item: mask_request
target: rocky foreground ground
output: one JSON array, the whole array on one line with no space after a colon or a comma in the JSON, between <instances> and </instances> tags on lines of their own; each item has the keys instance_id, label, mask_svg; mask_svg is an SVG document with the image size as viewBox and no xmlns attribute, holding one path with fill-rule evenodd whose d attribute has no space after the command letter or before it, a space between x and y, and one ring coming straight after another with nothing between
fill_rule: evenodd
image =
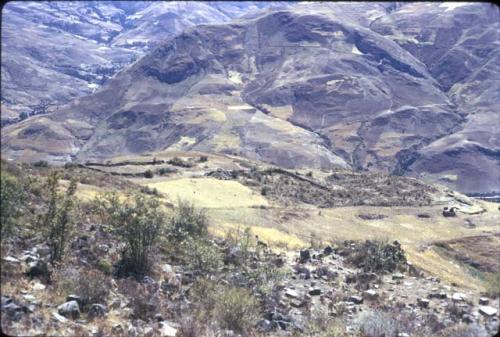
<instances>
[{"instance_id":1,"label":"rocky foreground ground","mask_svg":"<svg viewBox=\"0 0 500 337\"><path fill-rule=\"evenodd\" d=\"M216 336L258 335L359 336L493 336L499 327L498 313L499 299L483 296L441 282L438 278L426 275L405 261L404 254L397 242L383 246L387 265L377 266L378 260L363 255L362 251L373 254L376 243L347 241L333 246L311 248L295 252L274 253L261 241L256 241L255 250L243 250L241 245L229 246L227 240L214 240L213 245L223 253L224 265L206 274L200 270L158 260L153 274L140 280L129 278L121 279L90 272L82 273L86 267L103 257L116 253L116 245L108 239L103 227L92 225L72 243L76 264L65 268L63 274L48 279L47 255L49 251L48 247L40 245L2 257L2 331L15 335L43 335L48 334L102 336ZM261 311L241 311L242 320L250 320L247 331L232 331L214 321L197 321L190 314L200 301L211 296L208 280L212 281L212 286L239 286L250 290L257 298ZM61 277L70 279L76 277L95 277L84 281L103 291L93 299L95 303L82 304L83 297L98 290L78 286L74 289L67 289L67 295L61 297L60 288ZM328 334L331 328L329 321L335 322L337 332ZM383 271L386 267L393 272Z\"/></svg>"}]
</instances>

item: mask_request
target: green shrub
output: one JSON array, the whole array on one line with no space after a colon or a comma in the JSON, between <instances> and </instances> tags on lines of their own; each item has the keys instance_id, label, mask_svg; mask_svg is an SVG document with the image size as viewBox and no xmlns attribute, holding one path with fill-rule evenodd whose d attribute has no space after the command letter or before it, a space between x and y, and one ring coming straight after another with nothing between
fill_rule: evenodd
<instances>
[{"instance_id":1,"label":"green shrub","mask_svg":"<svg viewBox=\"0 0 500 337\"><path fill-rule=\"evenodd\" d=\"M486 274L485 281L485 292L486 296L487 296L494 299L500 297L500 272L495 272L497 273L490 273Z\"/></svg>"},{"instance_id":2,"label":"green shrub","mask_svg":"<svg viewBox=\"0 0 500 337\"><path fill-rule=\"evenodd\" d=\"M154 174L152 170L149 169L144 172L144 177L150 179L154 177Z\"/></svg>"},{"instance_id":3,"label":"green shrub","mask_svg":"<svg viewBox=\"0 0 500 337\"><path fill-rule=\"evenodd\" d=\"M103 258L98 260L97 265L96 267L102 272L107 275L111 275L112 273L112 263L108 260Z\"/></svg>"},{"instance_id":4,"label":"green shrub","mask_svg":"<svg viewBox=\"0 0 500 337\"><path fill-rule=\"evenodd\" d=\"M346 260L350 264L363 269L364 272L392 272L406 264L406 259L405 254L398 242L390 244L379 241L372 241L368 240L363 243L359 244L347 251L349 255Z\"/></svg>"},{"instance_id":5,"label":"green shrub","mask_svg":"<svg viewBox=\"0 0 500 337\"><path fill-rule=\"evenodd\" d=\"M38 161L32 164L34 165L32 166L44 168L50 167L49 166L48 162L44 160L39 160L41 161Z\"/></svg>"},{"instance_id":6,"label":"green shrub","mask_svg":"<svg viewBox=\"0 0 500 337\"><path fill-rule=\"evenodd\" d=\"M152 197L145 197L139 194L135 194L132 201L121 201L116 193L108 193L97 198L96 203L99 209L99 212L104 223L109 223L111 227L111 231L121 239L126 244L122 254L122 259L119 265L118 271L118 275L125 276L129 274L137 276L142 276L149 272L150 268L150 261L149 256L162 231L166 215L160 208L159 199Z\"/></svg>"},{"instance_id":7,"label":"green shrub","mask_svg":"<svg viewBox=\"0 0 500 337\"><path fill-rule=\"evenodd\" d=\"M259 313L257 300L253 297L249 290L244 288L230 287L222 287L216 294L216 299L214 309L214 317L220 324L221 328L232 330L238 333L248 332L255 322Z\"/></svg>"},{"instance_id":8,"label":"green shrub","mask_svg":"<svg viewBox=\"0 0 500 337\"><path fill-rule=\"evenodd\" d=\"M43 227L43 234L50 248L50 262L60 261L64 254L66 246L73 234L73 223L72 214L75 202L74 197L77 186L76 180L72 179L68 188L65 193L58 192L58 184L60 176L59 172L55 171L48 176L46 186L46 190L48 194L48 199L47 212L40 217L41 223Z\"/></svg>"},{"instance_id":9,"label":"green shrub","mask_svg":"<svg viewBox=\"0 0 500 337\"><path fill-rule=\"evenodd\" d=\"M200 239L187 238L182 244L183 248L182 257L185 263L189 268L197 273L208 274L216 271L222 262L222 254L217 247L210 241L204 238Z\"/></svg>"},{"instance_id":10,"label":"green shrub","mask_svg":"<svg viewBox=\"0 0 500 337\"><path fill-rule=\"evenodd\" d=\"M174 215L171 219L171 226L168 235L170 240L179 241L187 239L188 237L195 238L202 238L208 236L208 219L204 211L196 209L193 204L188 201L179 200L177 209Z\"/></svg>"},{"instance_id":11,"label":"green shrub","mask_svg":"<svg viewBox=\"0 0 500 337\"><path fill-rule=\"evenodd\" d=\"M169 164L176 166L187 168L193 167L193 164L186 161L178 157L174 157L168 161L168 165Z\"/></svg>"},{"instance_id":12,"label":"green shrub","mask_svg":"<svg viewBox=\"0 0 500 337\"><path fill-rule=\"evenodd\" d=\"M81 310L87 310L92 304L96 303L105 304L111 285L111 279L103 273L97 270L91 269L76 269L72 267L67 267L63 269L57 269L54 273L53 277L55 290L58 295L65 298L66 296L74 294L80 297L80 303L82 306Z\"/></svg>"},{"instance_id":13,"label":"green shrub","mask_svg":"<svg viewBox=\"0 0 500 337\"><path fill-rule=\"evenodd\" d=\"M238 333L244 333L248 336L251 329L259 315L259 303L249 290L244 288L219 285L215 282L207 279L199 279L193 285L190 290L190 299L193 304L195 314L198 320L208 322L210 321L218 323L220 328L232 330Z\"/></svg>"},{"instance_id":14,"label":"green shrub","mask_svg":"<svg viewBox=\"0 0 500 337\"><path fill-rule=\"evenodd\" d=\"M463 324L459 324L454 326L449 327L441 331L437 336L442 337L484 337L491 336L485 330L484 328L476 324L469 325Z\"/></svg>"},{"instance_id":15,"label":"green shrub","mask_svg":"<svg viewBox=\"0 0 500 337\"><path fill-rule=\"evenodd\" d=\"M11 175L2 169L0 178L1 180L1 188L0 193L1 197L0 210L0 214L1 234L4 239L11 234L17 218L22 215L22 211L26 200L26 195L23 187L16 177Z\"/></svg>"}]
</instances>

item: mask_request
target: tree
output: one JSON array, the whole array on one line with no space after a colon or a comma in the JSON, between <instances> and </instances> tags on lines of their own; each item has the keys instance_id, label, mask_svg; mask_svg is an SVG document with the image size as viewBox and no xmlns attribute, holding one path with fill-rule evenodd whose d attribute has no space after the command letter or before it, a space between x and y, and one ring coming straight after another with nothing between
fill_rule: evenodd
<instances>
[{"instance_id":1,"label":"tree","mask_svg":"<svg viewBox=\"0 0 500 337\"><path fill-rule=\"evenodd\" d=\"M1 188L0 193L1 197L0 212L1 236L5 237L11 234L13 226L16 220L22 213L23 206L26 199L26 195L22 185L16 178L2 169L1 174Z\"/></svg>"},{"instance_id":2,"label":"tree","mask_svg":"<svg viewBox=\"0 0 500 337\"><path fill-rule=\"evenodd\" d=\"M68 188L65 193L58 192L58 188L60 175L58 171L53 171L48 178L46 186L48 193L48 207L47 211L41 218L42 223L44 230L44 235L50 248L50 261L53 262L61 260L64 254L67 242L69 242L73 231L73 220L71 215L75 202L74 197L77 186L76 180L72 179Z\"/></svg>"},{"instance_id":3,"label":"tree","mask_svg":"<svg viewBox=\"0 0 500 337\"><path fill-rule=\"evenodd\" d=\"M108 193L97 199L104 222L108 222L111 227L111 231L125 242L125 247L122 253L122 260L119 266L118 274L124 276L128 274L139 276L147 274L150 269L150 254L162 231L166 215L160 208L160 204L156 197L146 197L136 193L131 200L127 200L121 201L119 197L116 193Z\"/></svg>"}]
</instances>

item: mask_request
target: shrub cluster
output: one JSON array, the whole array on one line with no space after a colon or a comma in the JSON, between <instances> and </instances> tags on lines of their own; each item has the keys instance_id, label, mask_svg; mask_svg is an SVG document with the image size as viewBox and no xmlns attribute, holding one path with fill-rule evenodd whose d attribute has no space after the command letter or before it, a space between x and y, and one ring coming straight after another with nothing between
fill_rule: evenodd
<instances>
[{"instance_id":1,"label":"shrub cluster","mask_svg":"<svg viewBox=\"0 0 500 337\"><path fill-rule=\"evenodd\" d=\"M100 213L104 223L108 223L111 227L111 231L125 243L125 247L122 252L122 259L118 265L117 274L121 276L133 275L139 277L144 275L150 271L150 255L154 246L158 241L159 235L163 232L166 215L160 208L160 204L157 198L151 197L146 197L136 193L130 200L121 200L119 196L115 193L107 193L96 199L95 203Z\"/></svg>"},{"instance_id":2,"label":"shrub cluster","mask_svg":"<svg viewBox=\"0 0 500 337\"><path fill-rule=\"evenodd\" d=\"M392 244L379 241L374 241L368 240L361 244L352 244L348 243L349 246L344 250L344 254L348 255L346 261L351 264L359 268L363 269L364 272L393 272L398 268L406 265L406 258L405 253L398 242L396 241Z\"/></svg>"},{"instance_id":3,"label":"shrub cluster","mask_svg":"<svg viewBox=\"0 0 500 337\"><path fill-rule=\"evenodd\" d=\"M48 196L48 200L47 211L38 218L43 229L43 234L50 248L50 258L51 262L60 261L64 254L67 244L73 234L73 218L72 214L75 202L74 196L77 186L76 180L72 179L68 188L65 193L58 192L60 173L54 170L48 177L46 185L46 189Z\"/></svg>"}]
</instances>

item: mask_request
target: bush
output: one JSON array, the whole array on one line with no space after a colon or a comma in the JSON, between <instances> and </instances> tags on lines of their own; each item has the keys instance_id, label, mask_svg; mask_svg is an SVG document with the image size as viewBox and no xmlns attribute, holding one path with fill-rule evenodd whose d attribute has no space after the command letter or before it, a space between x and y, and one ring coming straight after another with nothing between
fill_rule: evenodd
<instances>
[{"instance_id":1,"label":"bush","mask_svg":"<svg viewBox=\"0 0 500 337\"><path fill-rule=\"evenodd\" d=\"M184 262L190 269L196 273L208 274L216 271L222 262L222 255L218 248L213 243L206 239L198 239L188 238L182 243L183 249L183 256Z\"/></svg>"},{"instance_id":2,"label":"bush","mask_svg":"<svg viewBox=\"0 0 500 337\"><path fill-rule=\"evenodd\" d=\"M375 311L371 312L366 312L360 319L360 324L361 336L366 337L381 337L396 336L398 331L397 322L389 314L379 311Z\"/></svg>"},{"instance_id":3,"label":"bush","mask_svg":"<svg viewBox=\"0 0 500 337\"><path fill-rule=\"evenodd\" d=\"M493 299L498 298L500 297L500 272L495 272L497 273L490 273L486 274L485 281L485 295Z\"/></svg>"},{"instance_id":4,"label":"bush","mask_svg":"<svg viewBox=\"0 0 500 337\"><path fill-rule=\"evenodd\" d=\"M130 278L121 280L118 284L119 291L129 299L129 306L132 310L131 315L133 319L140 319L147 322L153 319L155 314L159 312L161 308L161 302L158 293L159 289L158 285L146 284L139 283Z\"/></svg>"},{"instance_id":5,"label":"bush","mask_svg":"<svg viewBox=\"0 0 500 337\"><path fill-rule=\"evenodd\" d=\"M460 324L455 326L450 327L443 330L437 335L440 337L486 337L490 335L485 330L485 329L475 324L471 325Z\"/></svg>"},{"instance_id":6,"label":"bush","mask_svg":"<svg viewBox=\"0 0 500 337\"><path fill-rule=\"evenodd\" d=\"M0 213L1 235L4 238L11 234L12 230L17 218L22 215L22 211L26 200L26 195L22 185L17 178L11 175L2 169L0 178L1 182L1 188L0 193L1 197L0 202Z\"/></svg>"},{"instance_id":7,"label":"bush","mask_svg":"<svg viewBox=\"0 0 500 337\"><path fill-rule=\"evenodd\" d=\"M174 157L168 161L168 165L169 164L176 166L187 168L193 167L193 164L190 163L178 157Z\"/></svg>"},{"instance_id":8,"label":"bush","mask_svg":"<svg viewBox=\"0 0 500 337\"><path fill-rule=\"evenodd\" d=\"M154 177L154 174L152 170L149 169L144 172L144 177L150 179Z\"/></svg>"},{"instance_id":9,"label":"bush","mask_svg":"<svg viewBox=\"0 0 500 337\"><path fill-rule=\"evenodd\" d=\"M178 204L179 204L174 215L171 219L171 226L168 235L170 239L179 242L188 238L188 237L195 238L202 238L208 236L208 219L205 212L202 210L197 210L191 202L179 200Z\"/></svg>"},{"instance_id":10,"label":"bush","mask_svg":"<svg viewBox=\"0 0 500 337\"><path fill-rule=\"evenodd\" d=\"M41 223L43 227L43 234L47 241L50 248L50 262L60 261L64 254L66 246L70 239L73 233L73 224L72 213L75 201L74 196L77 186L76 180L72 179L68 188L64 194L58 192L59 173L56 170L49 175L46 186L46 190L48 194L48 208L46 213L40 217Z\"/></svg>"},{"instance_id":11,"label":"bush","mask_svg":"<svg viewBox=\"0 0 500 337\"><path fill-rule=\"evenodd\" d=\"M214 282L206 279L200 279L194 283L190 291L190 298L194 306L196 315L198 320L206 322L218 322L220 328L232 330L238 333L245 333L248 335L259 314L259 304L248 289L237 287L233 287L218 285Z\"/></svg>"},{"instance_id":12,"label":"bush","mask_svg":"<svg viewBox=\"0 0 500 337\"><path fill-rule=\"evenodd\" d=\"M149 272L150 268L150 263L149 256L161 233L166 215L160 208L159 201L153 197L145 197L139 194L135 194L132 202L128 201L121 201L116 193L109 193L97 198L96 203L99 208L103 222L108 222L111 226L112 232L125 242L125 247L122 253L122 259L118 267L117 274L121 276L131 275L142 276Z\"/></svg>"},{"instance_id":13,"label":"bush","mask_svg":"<svg viewBox=\"0 0 500 337\"><path fill-rule=\"evenodd\" d=\"M306 330L303 334L302 332L295 334L296 336L317 337L342 337L346 336L346 329L343 323L339 320L328 317L326 313L319 313L319 315L310 319Z\"/></svg>"},{"instance_id":14,"label":"bush","mask_svg":"<svg viewBox=\"0 0 500 337\"><path fill-rule=\"evenodd\" d=\"M39 160L41 161L38 161L32 164L34 165L32 166L44 168L50 167L49 166L48 162L44 160Z\"/></svg>"},{"instance_id":15,"label":"bush","mask_svg":"<svg viewBox=\"0 0 500 337\"><path fill-rule=\"evenodd\" d=\"M227 288L225 287L220 289L217 295L214 308L214 317L219 323L222 328L232 330L238 333L248 332L255 322L259 313L257 300L252 295L248 289L242 288Z\"/></svg>"},{"instance_id":16,"label":"bush","mask_svg":"<svg viewBox=\"0 0 500 337\"><path fill-rule=\"evenodd\" d=\"M350 254L345 261L359 268L362 268L364 272L392 272L406 264L406 259L405 254L400 245L396 242L389 244L383 242L366 240L362 245L357 245L346 253Z\"/></svg>"},{"instance_id":17,"label":"bush","mask_svg":"<svg viewBox=\"0 0 500 337\"><path fill-rule=\"evenodd\" d=\"M204 155L202 156L200 156L198 160L200 162L206 162L208 161L208 157Z\"/></svg>"},{"instance_id":18,"label":"bush","mask_svg":"<svg viewBox=\"0 0 500 337\"><path fill-rule=\"evenodd\" d=\"M110 283L110 278L100 271L92 269L80 270L69 267L68 268L56 270L54 274L55 288L59 296L65 297L72 294L79 296L82 310L86 311L92 304L96 303L105 304L111 286Z\"/></svg>"}]
</instances>

